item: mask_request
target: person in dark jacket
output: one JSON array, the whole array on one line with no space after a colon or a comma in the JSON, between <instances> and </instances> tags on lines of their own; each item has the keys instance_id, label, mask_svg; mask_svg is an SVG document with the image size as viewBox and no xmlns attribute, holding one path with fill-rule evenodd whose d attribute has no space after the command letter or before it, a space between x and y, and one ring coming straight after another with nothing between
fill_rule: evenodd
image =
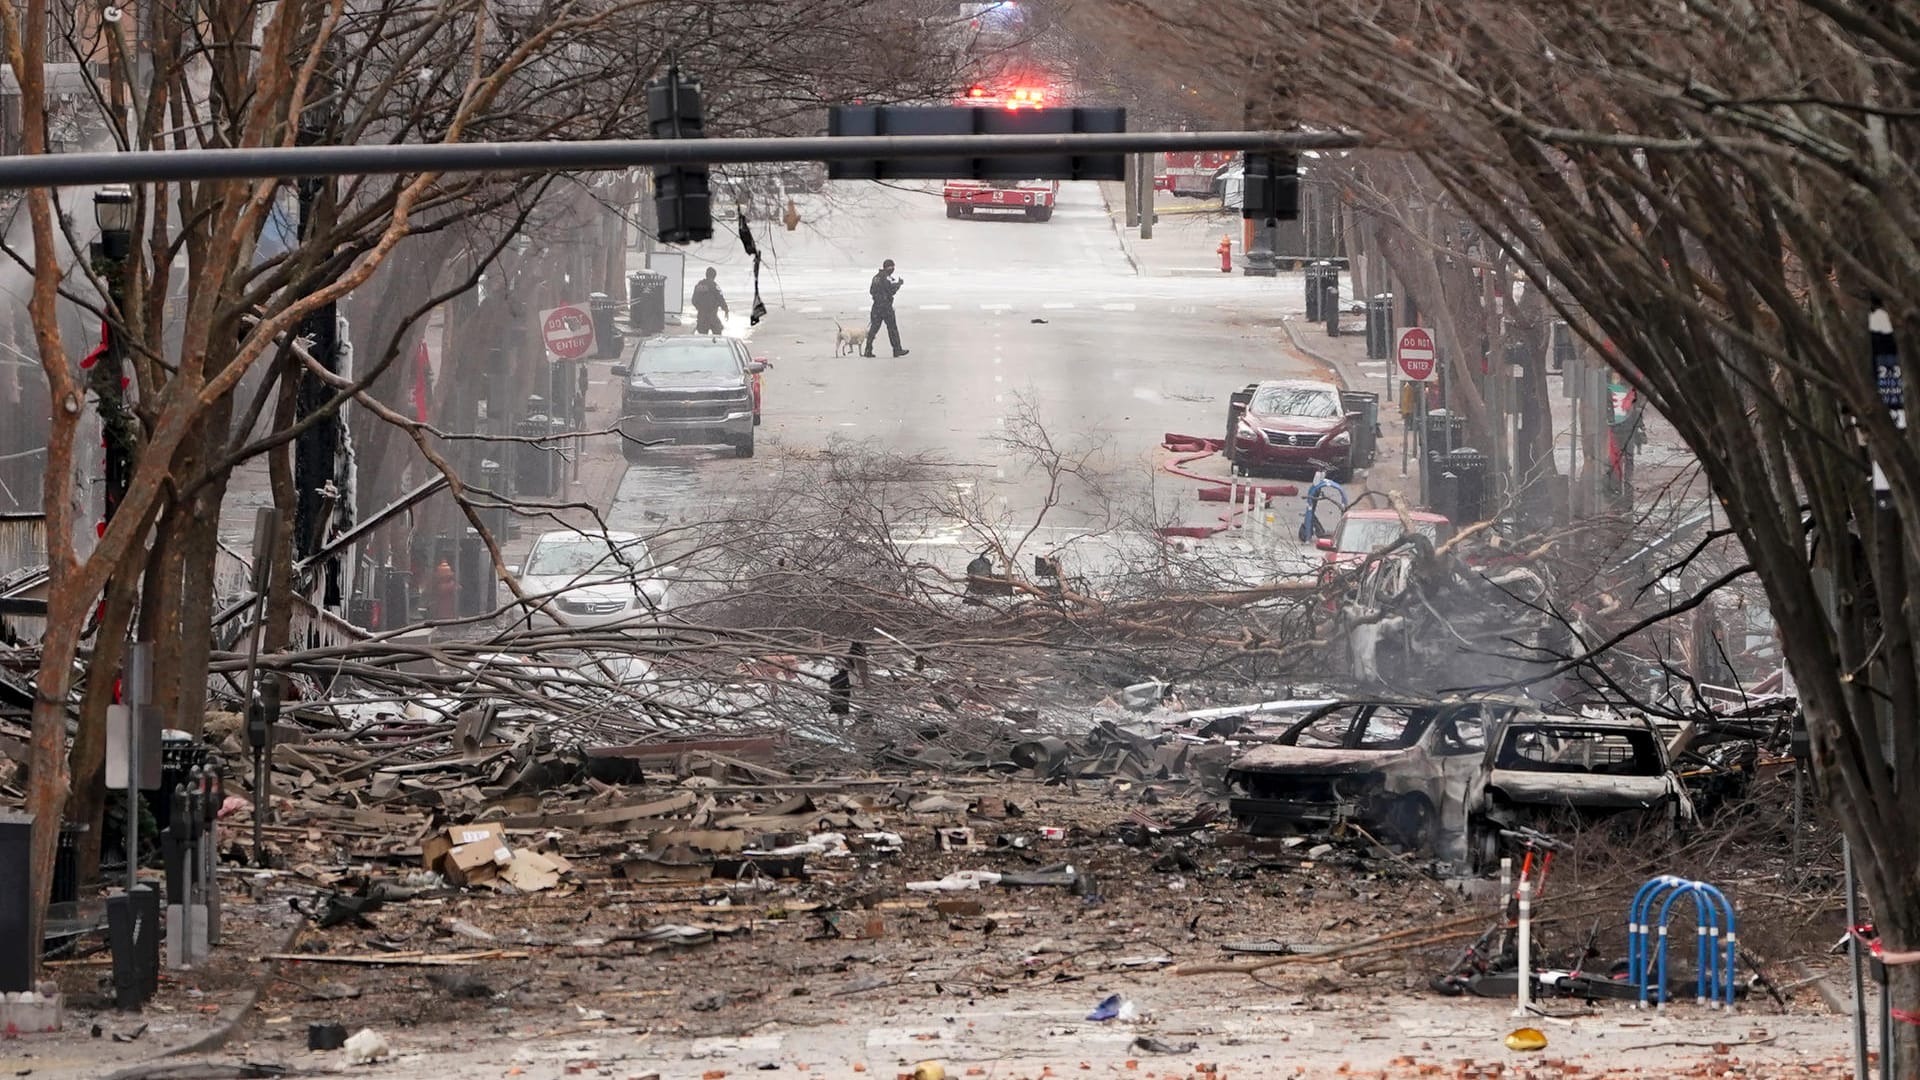
<instances>
[{"instance_id":1,"label":"person in dark jacket","mask_svg":"<svg viewBox=\"0 0 1920 1080\"><path fill-rule=\"evenodd\" d=\"M894 260L888 259L870 282L870 294L872 301L870 324L863 356L874 357L874 340L883 323L888 333L894 357L906 356L910 350L902 348L895 318L894 297L904 282L895 273Z\"/></svg>"},{"instance_id":2,"label":"person in dark jacket","mask_svg":"<svg viewBox=\"0 0 1920 1080\"><path fill-rule=\"evenodd\" d=\"M723 329L719 313L724 312L730 316L730 310L716 280L717 272L715 268L709 267L703 280L697 283L693 290L691 300L697 316L696 333L721 334Z\"/></svg>"}]
</instances>

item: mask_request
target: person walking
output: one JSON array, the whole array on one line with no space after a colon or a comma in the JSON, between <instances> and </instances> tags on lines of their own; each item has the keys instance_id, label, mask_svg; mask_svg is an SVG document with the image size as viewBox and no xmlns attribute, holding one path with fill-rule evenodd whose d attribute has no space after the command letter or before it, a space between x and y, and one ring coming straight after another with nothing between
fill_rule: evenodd
<instances>
[{"instance_id":1,"label":"person walking","mask_svg":"<svg viewBox=\"0 0 1920 1080\"><path fill-rule=\"evenodd\" d=\"M883 324L888 332L893 356L897 358L908 354L910 350L902 348L894 312L894 297L904 282L895 274L895 262L888 258L870 282L870 294L872 301L869 330L863 355L872 358L875 338Z\"/></svg>"},{"instance_id":2,"label":"person walking","mask_svg":"<svg viewBox=\"0 0 1920 1080\"><path fill-rule=\"evenodd\" d=\"M730 317L730 311L724 296L717 283L717 270L709 266L703 280L697 283L692 292L692 303L697 315L696 333L720 335L723 328L719 313L724 312Z\"/></svg>"}]
</instances>

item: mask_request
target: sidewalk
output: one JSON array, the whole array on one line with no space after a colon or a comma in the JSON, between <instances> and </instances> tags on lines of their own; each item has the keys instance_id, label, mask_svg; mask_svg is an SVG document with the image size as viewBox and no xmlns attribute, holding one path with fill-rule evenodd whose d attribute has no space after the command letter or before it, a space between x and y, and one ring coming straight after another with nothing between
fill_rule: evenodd
<instances>
[{"instance_id":1,"label":"sidewalk","mask_svg":"<svg viewBox=\"0 0 1920 1080\"><path fill-rule=\"evenodd\" d=\"M1238 214L1211 209L1209 204L1158 193L1152 239L1139 239L1138 230L1124 227L1124 185L1112 182L1101 183L1118 242L1139 275L1150 277L1213 276L1225 282L1245 281L1249 292L1278 283L1271 325L1282 331L1278 347L1319 367L1347 389L1380 394L1380 434L1376 464L1362 472L1349 491L1378 491L1404 496L1410 505L1418 505L1421 482L1416 433L1399 411L1400 378L1390 376L1390 361L1367 359L1363 317L1343 312L1340 336L1328 337L1323 324L1305 319L1304 276L1298 272L1282 271L1273 278L1244 278ZM1704 482L1697 477L1697 461L1665 419L1649 412L1644 415L1645 441L1635 452L1633 487L1642 508L1659 492L1668 491L1689 505L1704 497ZM1555 442L1556 468L1561 477L1574 477L1578 461L1573 403L1562 375L1550 372L1546 378ZM1234 268L1231 275L1220 272L1215 249L1223 232L1234 241Z\"/></svg>"},{"instance_id":2,"label":"sidewalk","mask_svg":"<svg viewBox=\"0 0 1920 1080\"><path fill-rule=\"evenodd\" d=\"M1105 181L1101 185L1121 248L1142 276L1208 276L1245 283L1250 293L1257 288L1275 297L1272 325L1281 331L1274 344L1319 369L1345 388L1380 394L1380 436L1375 466L1361 470L1348 488L1350 496L1369 490L1403 495L1417 505L1420 486L1417 457L1410 448L1403 467L1401 451L1406 429L1395 399L1390 399L1385 362L1366 359L1364 328L1353 315L1343 318L1341 337L1326 338L1324 326L1305 322L1304 273L1284 270L1269 278L1247 278L1242 272L1244 261L1239 214L1211 209L1214 205L1157 192L1153 239L1143 240L1124 224L1124 185ZM1234 268L1229 274L1220 271L1216 251L1220 235L1226 234L1234 244Z\"/></svg>"}]
</instances>

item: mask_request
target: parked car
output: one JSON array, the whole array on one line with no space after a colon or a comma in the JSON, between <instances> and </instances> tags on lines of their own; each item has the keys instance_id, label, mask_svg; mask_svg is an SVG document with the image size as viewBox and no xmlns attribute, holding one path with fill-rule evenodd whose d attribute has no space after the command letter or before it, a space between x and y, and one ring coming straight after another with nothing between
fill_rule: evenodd
<instances>
[{"instance_id":1,"label":"parked car","mask_svg":"<svg viewBox=\"0 0 1920 1080\"><path fill-rule=\"evenodd\" d=\"M1359 564L1368 556L1400 540L1404 530L1399 512L1389 508L1364 508L1346 510L1333 536L1320 538L1316 544L1324 553L1327 567L1349 567ZM1409 511L1406 516L1413 529L1436 545L1443 543L1452 536L1452 524L1445 516L1425 511Z\"/></svg>"},{"instance_id":2,"label":"parked car","mask_svg":"<svg viewBox=\"0 0 1920 1080\"><path fill-rule=\"evenodd\" d=\"M1468 701L1447 702L1371 699L1345 701L1320 708L1289 727L1274 743L1254 747L1230 765L1226 780L1237 793L1230 801L1229 810L1258 835L1327 830L1351 822L1410 848L1433 851L1439 857L1464 863L1469 856L1467 810L1483 790L1487 728L1514 712L1514 705Z\"/></svg>"},{"instance_id":3,"label":"parked car","mask_svg":"<svg viewBox=\"0 0 1920 1080\"><path fill-rule=\"evenodd\" d=\"M522 567L513 568L522 591L532 600L549 599L546 612L529 612L528 623L557 617L572 626L604 626L635 621L667 607L670 591L667 576L673 568L658 566L643 536L624 532L603 533L563 530L544 533L537 538Z\"/></svg>"},{"instance_id":4,"label":"parked car","mask_svg":"<svg viewBox=\"0 0 1920 1080\"><path fill-rule=\"evenodd\" d=\"M1371 463L1373 439L1361 438L1362 447L1355 449L1356 437L1371 434L1360 430L1364 414L1346 409L1338 385L1316 379L1266 380L1253 386L1243 412L1234 420L1228 454L1234 468L1244 472L1277 471L1314 472L1323 469L1339 483L1350 480L1355 468Z\"/></svg>"},{"instance_id":5,"label":"parked car","mask_svg":"<svg viewBox=\"0 0 1920 1080\"><path fill-rule=\"evenodd\" d=\"M733 447L738 458L754 456L754 428L760 417L760 377L767 364L751 356L745 343L735 338L712 336L656 336L639 342L629 363L614 366L611 373L625 381L620 429L629 438L622 443L628 460L637 460L645 451L640 442L670 441L677 445L725 444Z\"/></svg>"}]
</instances>

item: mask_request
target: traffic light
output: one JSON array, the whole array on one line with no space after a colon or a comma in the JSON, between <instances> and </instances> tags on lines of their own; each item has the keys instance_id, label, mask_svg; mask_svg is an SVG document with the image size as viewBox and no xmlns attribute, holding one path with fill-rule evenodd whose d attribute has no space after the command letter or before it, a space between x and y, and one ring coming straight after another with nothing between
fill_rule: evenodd
<instances>
[{"instance_id":1,"label":"traffic light","mask_svg":"<svg viewBox=\"0 0 1920 1080\"><path fill-rule=\"evenodd\" d=\"M712 234L711 202L708 166L687 164L662 166L654 168L654 192L659 240L666 243L679 244L709 239ZM665 76L647 83L650 135L654 139L692 139L705 137L702 100L699 81L682 78L677 66L671 66Z\"/></svg>"},{"instance_id":2,"label":"traffic light","mask_svg":"<svg viewBox=\"0 0 1920 1080\"><path fill-rule=\"evenodd\" d=\"M991 135L1052 135L1082 133L1117 133L1126 131L1125 108L1057 107L1024 107L997 109L963 106L834 106L829 109L828 132L830 136ZM1002 157L959 156L935 158L864 159L827 162L830 179L1120 180L1124 174L1123 153L1006 156ZM1038 106L1043 92L1028 90L1022 103Z\"/></svg>"},{"instance_id":3,"label":"traffic light","mask_svg":"<svg viewBox=\"0 0 1920 1080\"><path fill-rule=\"evenodd\" d=\"M1296 221L1299 213L1298 155L1279 152L1250 152L1246 154L1243 178L1243 219Z\"/></svg>"}]
</instances>

